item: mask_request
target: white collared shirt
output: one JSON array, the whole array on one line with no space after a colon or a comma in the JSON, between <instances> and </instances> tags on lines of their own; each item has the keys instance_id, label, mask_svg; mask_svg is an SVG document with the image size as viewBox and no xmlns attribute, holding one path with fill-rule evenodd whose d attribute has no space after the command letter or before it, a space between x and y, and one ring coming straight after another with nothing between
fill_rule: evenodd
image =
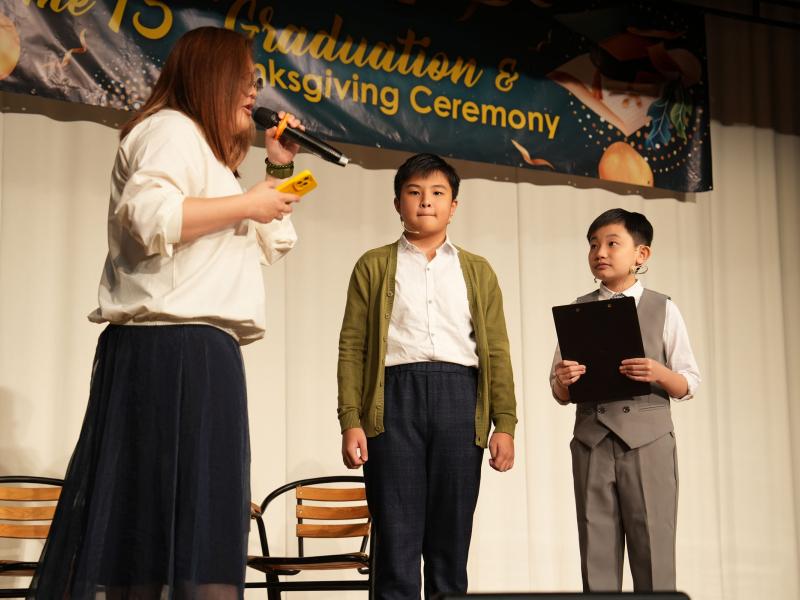
<instances>
[{"instance_id":1,"label":"white collared shirt","mask_svg":"<svg viewBox=\"0 0 800 600\"><path fill-rule=\"evenodd\" d=\"M150 325L180 323L208 324L224 330L244 344L263 337L266 323L264 283L260 264L277 261L294 246L297 236L289 218L264 225L248 220L190 242L180 243L184 197L222 197L240 194L242 190L238 180L227 166L218 161L195 122L179 111L165 109L142 121L121 141L112 173L108 227L108 252L98 291L99 307L88 316L90 321L130 325Z\"/></svg>"},{"instance_id":2,"label":"white collared shirt","mask_svg":"<svg viewBox=\"0 0 800 600\"><path fill-rule=\"evenodd\" d=\"M478 367L478 359L471 315L468 302L466 285L461 268L457 249L447 238L431 261L403 235L398 242L398 250L393 307L389 326L385 362L386 367L402 364L436 361L449 362L471 367Z\"/></svg>"},{"instance_id":3,"label":"white collared shirt","mask_svg":"<svg viewBox=\"0 0 800 600\"><path fill-rule=\"evenodd\" d=\"M688 385L688 391L686 395L680 398L671 398L676 401L688 400L692 398L701 381L700 373L690 343L685 323L677 306L671 299L667 299L663 336L663 341L666 358L666 366L673 371L685 377ZM620 293L634 298L637 306L645 289L638 279L632 286ZM551 369L550 376L551 389L555 378L555 366L561 359L560 349L557 345ZM599 287L599 300L607 300L616 294L601 283ZM563 402L559 400L563 405L569 402Z\"/></svg>"}]
</instances>

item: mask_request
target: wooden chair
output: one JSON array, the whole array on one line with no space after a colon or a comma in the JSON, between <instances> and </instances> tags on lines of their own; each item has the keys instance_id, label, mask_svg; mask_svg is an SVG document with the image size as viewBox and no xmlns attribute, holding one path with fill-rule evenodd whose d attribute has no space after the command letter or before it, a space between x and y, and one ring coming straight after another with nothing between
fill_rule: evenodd
<instances>
[{"instance_id":1,"label":"wooden chair","mask_svg":"<svg viewBox=\"0 0 800 600\"><path fill-rule=\"evenodd\" d=\"M22 476L0 476L0 538L29 539L43 539L47 537L63 481L59 479ZM36 562L0 558L0 577L32 577L37 566ZM18 598L26 596L26 588L0 588L0 598Z\"/></svg>"},{"instance_id":2,"label":"wooden chair","mask_svg":"<svg viewBox=\"0 0 800 600\"><path fill-rule=\"evenodd\" d=\"M372 599L371 577L373 544L370 535L371 522L362 476L328 476L291 482L271 492L260 505L253 504L251 515L257 524L262 552L262 556L248 556L248 566L265 573L266 582L247 582L246 588L267 588L269 600L279 600L283 591L301 591L367 590ZM264 514L269 504L284 494L294 491L295 497L296 535L298 539L298 555L278 557L270 554L267 532L264 522ZM340 554L307 554L306 541L311 538L360 538L360 543L351 552ZM344 580L283 581L278 576L289 577L307 571L330 570L352 569L368 577ZM354 487L330 486L343 483L358 484ZM322 521L334 521L333 525Z\"/></svg>"}]
</instances>

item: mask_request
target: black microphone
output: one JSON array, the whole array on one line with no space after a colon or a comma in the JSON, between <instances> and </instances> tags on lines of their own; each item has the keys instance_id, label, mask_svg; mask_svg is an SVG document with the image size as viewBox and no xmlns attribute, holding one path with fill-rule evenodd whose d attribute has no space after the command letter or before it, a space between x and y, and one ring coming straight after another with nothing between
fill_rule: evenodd
<instances>
[{"instance_id":1,"label":"black microphone","mask_svg":"<svg viewBox=\"0 0 800 600\"><path fill-rule=\"evenodd\" d=\"M287 126L282 134L317 156L326 160L345 167L350 161L343 153L315 137L304 131ZM268 129L279 124L281 120L277 112L264 107L260 107L253 112L252 117L256 123Z\"/></svg>"}]
</instances>

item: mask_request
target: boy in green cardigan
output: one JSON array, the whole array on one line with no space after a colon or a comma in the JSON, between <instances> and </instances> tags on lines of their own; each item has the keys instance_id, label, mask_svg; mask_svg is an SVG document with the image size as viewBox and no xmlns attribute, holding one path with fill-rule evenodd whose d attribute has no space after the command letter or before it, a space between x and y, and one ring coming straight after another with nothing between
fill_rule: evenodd
<instances>
[{"instance_id":1,"label":"boy in green cardigan","mask_svg":"<svg viewBox=\"0 0 800 600\"><path fill-rule=\"evenodd\" d=\"M453 167L436 155L419 153L406 161L395 174L395 204L405 231L397 242L367 252L357 262L351 275L339 344L338 381L338 412L342 433L342 457L347 468L363 467L376 540L374 581L376 598L420 598L420 558L424 557L425 595L467 592L467 558L479 485L483 449L489 446L491 467L502 472L513 467L516 400L501 293L496 276L487 261L452 244L446 230L456 210L460 179Z\"/></svg>"}]
</instances>

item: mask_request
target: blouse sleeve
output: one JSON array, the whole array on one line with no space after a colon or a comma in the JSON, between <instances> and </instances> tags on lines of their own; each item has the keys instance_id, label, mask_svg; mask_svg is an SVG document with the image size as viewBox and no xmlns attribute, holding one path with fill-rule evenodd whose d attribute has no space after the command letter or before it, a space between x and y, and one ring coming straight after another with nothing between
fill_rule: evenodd
<instances>
[{"instance_id":1,"label":"blouse sleeve","mask_svg":"<svg viewBox=\"0 0 800 600\"><path fill-rule=\"evenodd\" d=\"M288 253L294 246L298 238L295 229L291 220L290 215L286 215L282 220L274 220L266 224L260 223L255 223L256 236L262 253L261 262L266 265L270 265L275 263Z\"/></svg>"},{"instance_id":2,"label":"blouse sleeve","mask_svg":"<svg viewBox=\"0 0 800 600\"><path fill-rule=\"evenodd\" d=\"M148 255L157 254L172 256L173 245L181 240L183 198L202 195L204 183L204 166L208 160L203 151L200 134L195 125L184 117L159 119L154 122L141 124L142 131L133 130L129 135L133 136L126 148L128 176L119 199L114 207L112 216L142 245Z\"/></svg>"}]
</instances>

